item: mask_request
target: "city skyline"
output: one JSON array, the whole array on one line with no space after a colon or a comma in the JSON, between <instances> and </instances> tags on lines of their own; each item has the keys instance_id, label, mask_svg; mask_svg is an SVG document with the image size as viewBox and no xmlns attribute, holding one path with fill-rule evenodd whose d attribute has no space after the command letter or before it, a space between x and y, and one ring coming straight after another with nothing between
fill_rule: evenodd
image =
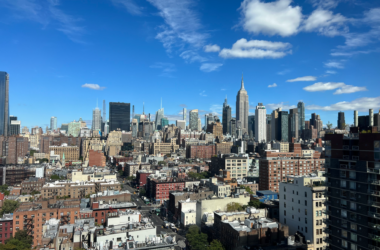
<instances>
[{"instance_id":1,"label":"city skyline","mask_svg":"<svg viewBox=\"0 0 380 250\"><path fill-rule=\"evenodd\" d=\"M226 94L234 97L236 93L239 75L244 72L246 89L250 97L250 114L254 114L254 107L259 101L265 105L269 113L278 107L287 110L295 107L301 99L305 104L305 120L310 119L310 113L319 113L322 120L336 124L338 111L344 111L347 123L353 124L352 110L359 109L359 115L366 114L369 108L380 109L379 82L378 40L374 40L378 27L379 2L372 2L362 6L342 1L329 5L316 1L297 2L284 1L282 6L279 1L266 2L255 0L220 3L182 1L178 8L174 8L166 1L130 1L136 12L115 1L104 1L97 5L57 1L44 6L37 1L22 0L20 5L7 1L0 2L0 9L4 14L0 19L0 26L7 39L0 41L5 59L0 62L0 69L10 74L10 115L18 116L23 125L30 127L36 126L47 127L50 116L58 116L60 125L81 117L87 121L91 120L94 99L130 103L136 107L136 113L141 113L143 101L146 105L146 113L154 114L158 109L159 98L170 96L170 103L164 110L171 124L181 116L185 105L187 110L198 109L201 118L206 113L215 112L221 117L223 100ZM73 91L82 97L74 102L63 103L49 92L50 86L56 86L63 97L72 95ZM272 7L276 9L283 20L273 15ZM108 18L105 23L98 20L100 14ZM169 90L160 86L177 86L175 90ZM267 25L262 21L271 18L274 22ZM231 98L230 103L232 110L236 110L235 103ZM182 19L191 20L192 25L187 25ZM43 93L45 98L32 98ZM261 15L255 15L254 10L260 10ZM221 14L226 18L216 21ZM108 39L117 35L118 39ZM15 91L21 88L28 91ZM161 13L170 13L166 17Z\"/></svg>"}]
</instances>

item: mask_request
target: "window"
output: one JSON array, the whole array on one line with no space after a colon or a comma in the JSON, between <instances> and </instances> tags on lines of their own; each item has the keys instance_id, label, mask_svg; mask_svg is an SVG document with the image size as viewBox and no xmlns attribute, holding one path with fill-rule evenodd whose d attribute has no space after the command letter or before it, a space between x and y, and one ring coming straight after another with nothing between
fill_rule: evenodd
<instances>
[{"instance_id":1,"label":"window","mask_svg":"<svg viewBox=\"0 0 380 250\"><path fill-rule=\"evenodd\" d=\"M351 239L351 240L356 242L357 240L357 234L355 233L350 233Z\"/></svg>"},{"instance_id":2,"label":"window","mask_svg":"<svg viewBox=\"0 0 380 250\"><path fill-rule=\"evenodd\" d=\"M352 202L350 202L350 209L352 210L356 210L356 203Z\"/></svg>"},{"instance_id":3,"label":"window","mask_svg":"<svg viewBox=\"0 0 380 250\"><path fill-rule=\"evenodd\" d=\"M284 210L284 216L286 216L286 210Z\"/></svg>"},{"instance_id":4,"label":"window","mask_svg":"<svg viewBox=\"0 0 380 250\"><path fill-rule=\"evenodd\" d=\"M307 192L305 192L305 197L307 197Z\"/></svg>"},{"instance_id":5,"label":"window","mask_svg":"<svg viewBox=\"0 0 380 250\"><path fill-rule=\"evenodd\" d=\"M351 243L350 246L351 244L351 250L357 250L357 246L355 244Z\"/></svg>"},{"instance_id":6,"label":"window","mask_svg":"<svg viewBox=\"0 0 380 250\"><path fill-rule=\"evenodd\" d=\"M347 248L348 248L348 242L346 240L342 240L342 247Z\"/></svg>"},{"instance_id":7,"label":"window","mask_svg":"<svg viewBox=\"0 0 380 250\"><path fill-rule=\"evenodd\" d=\"M349 233L345 230L342 230L341 233L342 237L347 238L348 234Z\"/></svg>"},{"instance_id":8,"label":"window","mask_svg":"<svg viewBox=\"0 0 380 250\"><path fill-rule=\"evenodd\" d=\"M306 234L308 231L306 226L305 229Z\"/></svg>"},{"instance_id":9,"label":"window","mask_svg":"<svg viewBox=\"0 0 380 250\"><path fill-rule=\"evenodd\" d=\"M307 206L307 200L305 200L305 206Z\"/></svg>"},{"instance_id":10,"label":"window","mask_svg":"<svg viewBox=\"0 0 380 250\"><path fill-rule=\"evenodd\" d=\"M305 215L307 215L307 209L305 209Z\"/></svg>"},{"instance_id":11,"label":"window","mask_svg":"<svg viewBox=\"0 0 380 250\"><path fill-rule=\"evenodd\" d=\"M349 178L352 179L356 179L356 172L353 171L349 171Z\"/></svg>"},{"instance_id":12,"label":"window","mask_svg":"<svg viewBox=\"0 0 380 250\"><path fill-rule=\"evenodd\" d=\"M355 190L356 190L356 182L350 182L350 189Z\"/></svg>"},{"instance_id":13,"label":"window","mask_svg":"<svg viewBox=\"0 0 380 250\"><path fill-rule=\"evenodd\" d=\"M340 182L340 186L344 188L346 188L346 181L345 180L341 180Z\"/></svg>"},{"instance_id":14,"label":"window","mask_svg":"<svg viewBox=\"0 0 380 250\"><path fill-rule=\"evenodd\" d=\"M350 229L354 231L357 231L357 224L353 223L350 223Z\"/></svg>"},{"instance_id":15,"label":"window","mask_svg":"<svg viewBox=\"0 0 380 250\"><path fill-rule=\"evenodd\" d=\"M345 210L341 210L341 217L346 218L347 218L347 211Z\"/></svg>"}]
</instances>

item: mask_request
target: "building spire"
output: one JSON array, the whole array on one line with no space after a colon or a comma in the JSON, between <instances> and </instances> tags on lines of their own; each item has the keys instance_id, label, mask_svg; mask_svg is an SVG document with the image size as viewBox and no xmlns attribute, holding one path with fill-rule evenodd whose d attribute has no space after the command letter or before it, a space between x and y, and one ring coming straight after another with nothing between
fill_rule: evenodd
<instances>
[{"instance_id":1,"label":"building spire","mask_svg":"<svg viewBox=\"0 0 380 250\"><path fill-rule=\"evenodd\" d=\"M244 85L243 72L242 74L241 85L241 89L244 89Z\"/></svg>"},{"instance_id":2,"label":"building spire","mask_svg":"<svg viewBox=\"0 0 380 250\"><path fill-rule=\"evenodd\" d=\"M143 114L145 114L144 111L144 101L143 104Z\"/></svg>"}]
</instances>

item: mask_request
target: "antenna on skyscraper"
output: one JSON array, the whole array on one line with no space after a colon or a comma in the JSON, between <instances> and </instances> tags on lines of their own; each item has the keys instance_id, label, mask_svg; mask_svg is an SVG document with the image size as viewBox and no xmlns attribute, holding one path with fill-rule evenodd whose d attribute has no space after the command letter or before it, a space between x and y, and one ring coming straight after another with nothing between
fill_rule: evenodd
<instances>
[{"instance_id":1,"label":"antenna on skyscraper","mask_svg":"<svg viewBox=\"0 0 380 250\"><path fill-rule=\"evenodd\" d=\"M143 104L143 114L145 114L144 111L144 101Z\"/></svg>"},{"instance_id":2,"label":"antenna on skyscraper","mask_svg":"<svg viewBox=\"0 0 380 250\"><path fill-rule=\"evenodd\" d=\"M132 120L134 118L135 114L135 108L133 104L132 109Z\"/></svg>"}]
</instances>

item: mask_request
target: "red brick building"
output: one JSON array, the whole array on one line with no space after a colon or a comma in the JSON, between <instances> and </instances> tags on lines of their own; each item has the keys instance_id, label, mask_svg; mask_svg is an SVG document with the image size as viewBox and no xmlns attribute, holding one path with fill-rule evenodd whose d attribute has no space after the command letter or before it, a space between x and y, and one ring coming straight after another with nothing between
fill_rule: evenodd
<instances>
[{"instance_id":1,"label":"red brick building","mask_svg":"<svg viewBox=\"0 0 380 250\"><path fill-rule=\"evenodd\" d=\"M112 201L105 203L105 202L101 200L102 201L93 202L92 205L92 217L95 219L95 223L103 224L107 222L107 218L114 215L117 211L136 210L137 206L133 203L130 202L114 203Z\"/></svg>"},{"instance_id":2,"label":"red brick building","mask_svg":"<svg viewBox=\"0 0 380 250\"><path fill-rule=\"evenodd\" d=\"M186 158L194 158L207 159L211 159L212 156L216 155L216 150L215 145L190 145L186 147Z\"/></svg>"},{"instance_id":3,"label":"red brick building","mask_svg":"<svg viewBox=\"0 0 380 250\"><path fill-rule=\"evenodd\" d=\"M89 166L98 166L105 167L106 165L106 157L102 151L89 150Z\"/></svg>"},{"instance_id":4,"label":"red brick building","mask_svg":"<svg viewBox=\"0 0 380 250\"><path fill-rule=\"evenodd\" d=\"M172 191L183 191L183 190L185 186L185 182L183 181L173 181L175 180L163 181L162 181L154 179L150 181L150 189L149 191L151 198L155 198L155 199L160 201L161 204L164 200L169 200L169 192Z\"/></svg>"},{"instance_id":5,"label":"red brick building","mask_svg":"<svg viewBox=\"0 0 380 250\"><path fill-rule=\"evenodd\" d=\"M2 218L0 218L0 243L4 244L7 239L8 239L12 236L13 230L13 215L11 214L4 214Z\"/></svg>"},{"instance_id":6,"label":"red brick building","mask_svg":"<svg viewBox=\"0 0 380 250\"><path fill-rule=\"evenodd\" d=\"M136 175L137 186L138 185L140 187L146 186L147 182L147 177L152 174L152 172L142 171L138 171Z\"/></svg>"}]
</instances>

